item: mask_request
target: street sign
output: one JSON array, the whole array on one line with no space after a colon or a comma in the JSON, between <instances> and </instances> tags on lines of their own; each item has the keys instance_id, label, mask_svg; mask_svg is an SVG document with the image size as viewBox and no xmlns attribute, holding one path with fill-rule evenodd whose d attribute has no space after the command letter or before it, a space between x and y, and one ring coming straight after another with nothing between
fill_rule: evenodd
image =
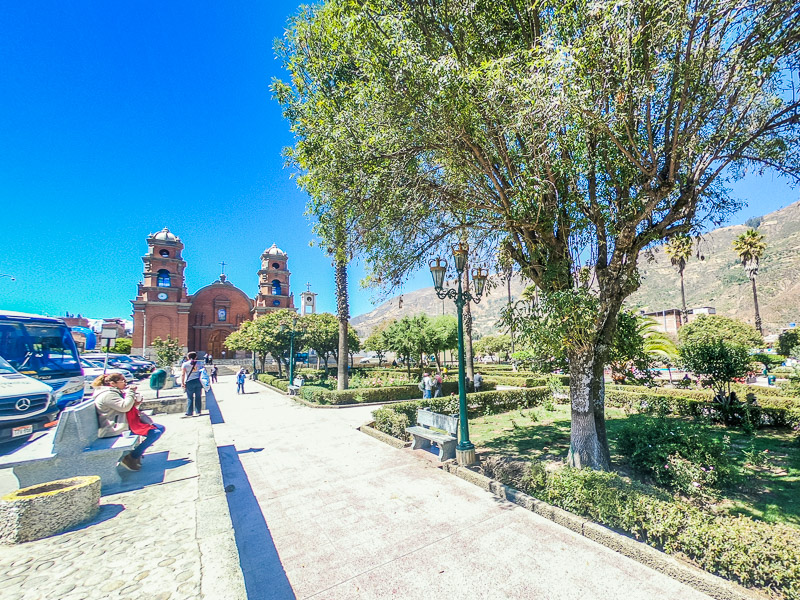
<instances>
[{"instance_id":1,"label":"street sign","mask_svg":"<svg viewBox=\"0 0 800 600\"><path fill-rule=\"evenodd\" d=\"M117 339L117 329L118 329L116 324L103 324L101 328L101 338L106 339Z\"/></svg>"}]
</instances>

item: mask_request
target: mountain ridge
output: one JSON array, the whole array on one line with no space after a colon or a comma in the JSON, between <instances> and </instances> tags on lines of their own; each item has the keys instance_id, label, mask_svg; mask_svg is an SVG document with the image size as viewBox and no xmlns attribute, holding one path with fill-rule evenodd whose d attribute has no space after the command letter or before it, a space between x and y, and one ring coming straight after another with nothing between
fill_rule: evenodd
<instances>
[{"instance_id":1,"label":"mountain ridge","mask_svg":"<svg viewBox=\"0 0 800 600\"><path fill-rule=\"evenodd\" d=\"M779 332L791 322L800 321L800 200L762 217L758 229L765 237L767 248L756 279L760 311L765 334ZM732 246L733 239L748 229L748 225L730 225L715 229L701 236L694 255L687 263L684 273L687 307L713 306L720 314L754 324L753 298L749 280ZM649 312L681 307L679 276L660 244L648 256L640 256L639 267L642 283L640 288L625 301L627 308ZM432 286L400 294L387 300L372 310L352 318L351 323L363 340L382 321L423 313L433 316L439 314L456 314L452 300L439 300ZM490 279L481 303L472 305L473 327L478 336L497 332L496 322L502 308L508 303L508 290L506 280L495 274ZM516 273L511 282L511 299L516 301L529 283Z\"/></svg>"}]
</instances>

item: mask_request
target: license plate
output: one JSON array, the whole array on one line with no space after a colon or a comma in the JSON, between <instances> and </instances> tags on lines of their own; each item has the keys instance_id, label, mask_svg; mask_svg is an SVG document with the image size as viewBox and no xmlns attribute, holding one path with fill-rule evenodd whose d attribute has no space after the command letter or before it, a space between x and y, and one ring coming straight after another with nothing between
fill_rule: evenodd
<instances>
[{"instance_id":1,"label":"license plate","mask_svg":"<svg viewBox=\"0 0 800 600\"><path fill-rule=\"evenodd\" d=\"M27 435L33 434L33 424L17 427L12 429L12 438Z\"/></svg>"}]
</instances>

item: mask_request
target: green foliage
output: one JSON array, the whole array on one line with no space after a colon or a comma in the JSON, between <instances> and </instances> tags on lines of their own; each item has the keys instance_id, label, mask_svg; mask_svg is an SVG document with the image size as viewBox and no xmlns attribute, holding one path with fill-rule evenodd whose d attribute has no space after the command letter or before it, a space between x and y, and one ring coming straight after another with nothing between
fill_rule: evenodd
<instances>
[{"instance_id":1,"label":"green foliage","mask_svg":"<svg viewBox=\"0 0 800 600\"><path fill-rule=\"evenodd\" d=\"M554 385L559 389L565 386L569 386L569 375L556 375L529 377L523 376L486 374L483 381L489 382L495 385L504 385L524 387L537 387Z\"/></svg>"},{"instance_id":2,"label":"green foliage","mask_svg":"<svg viewBox=\"0 0 800 600\"><path fill-rule=\"evenodd\" d=\"M507 355L511 347L511 337L507 334L499 335L487 335L473 342L473 351L476 356L485 355L494 358L503 354Z\"/></svg>"},{"instance_id":3,"label":"green foliage","mask_svg":"<svg viewBox=\"0 0 800 600\"><path fill-rule=\"evenodd\" d=\"M338 350L339 328L339 322L336 316L330 313L319 313L306 315L301 317L304 328L304 339L308 348L314 350L318 356L325 360L331 355L335 355Z\"/></svg>"},{"instance_id":4,"label":"green foliage","mask_svg":"<svg viewBox=\"0 0 800 600\"><path fill-rule=\"evenodd\" d=\"M129 338L119 338L115 340L115 344L110 351L114 353L121 354L130 354L132 349L132 340Z\"/></svg>"},{"instance_id":5,"label":"green foliage","mask_svg":"<svg viewBox=\"0 0 800 600\"><path fill-rule=\"evenodd\" d=\"M289 352L292 329L295 329L294 342L294 352L300 351L305 346L303 330L294 323L298 316L294 311L287 309L280 309L265 314L251 321L246 321L225 339L225 346L230 350L246 350L256 353L261 363L261 370L263 370L267 354L271 355L278 363L280 374L281 370L281 363Z\"/></svg>"},{"instance_id":6,"label":"green foliage","mask_svg":"<svg viewBox=\"0 0 800 600\"><path fill-rule=\"evenodd\" d=\"M749 228L753 229L757 229L760 225L763 219L763 216L757 216L749 218L745 221L745 225Z\"/></svg>"},{"instance_id":7,"label":"green foliage","mask_svg":"<svg viewBox=\"0 0 800 600\"><path fill-rule=\"evenodd\" d=\"M423 8L409 2L331 0L301 10L275 48L292 80L273 82L273 92L290 123L296 144L286 151L287 160L300 171L299 183L310 196L309 212L320 220L323 243L337 248L336 227L326 225L332 215L341 232L342 214L353 243L345 247L365 260L368 284L393 288L461 233L484 255L492 254L501 241L508 256L541 291L539 303L554 308L531 316L531 326L514 329L528 338L522 346L549 360L566 351L577 368L602 366L622 302L639 286L639 252L653 244L723 220L741 204L729 196L719 176L739 178L748 167L777 166L788 176L800 173L797 120L790 118L799 102L783 93L782 79L796 57L796 8L792 2L771 2L766 9L744 10L731 0L713 0L689 7L678 0L622 0L618 2L533 3L520 12L518 2L430 3ZM578 453L600 444L596 435L576 439Z\"/></svg>"},{"instance_id":8,"label":"green foliage","mask_svg":"<svg viewBox=\"0 0 800 600\"><path fill-rule=\"evenodd\" d=\"M769 370L782 365L785 360L785 356L765 353L756 353L751 355L752 361L762 364Z\"/></svg>"},{"instance_id":9,"label":"green foliage","mask_svg":"<svg viewBox=\"0 0 800 600\"><path fill-rule=\"evenodd\" d=\"M520 480L510 484L544 501L612 528L627 532L645 543L667 552L683 554L705 570L747 586L783 595L787 599L800 600L800 530L790 526L774 525L744 517L715 516L691 505L674 499L651 486L627 480L612 472L563 468L549 473L539 462L532 462L528 471Z\"/></svg>"},{"instance_id":10,"label":"green foliage","mask_svg":"<svg viewBox=\"0 0 800 600\"><path fill-rule=\"evenodd\" d=\"M687 262L692 255L694 242L690 236L684 233L679 233L670 238L665 247L665 251L670 260L672 265L682 274L685 268Z\"/></svg>"},{"instance_id":11,"label":"green foliage","mask_svg":"<svg viewBox=\"0 0 800 600\"><path fill-rule=\"evenodd\" d=\"M525 409L543 405L553 399L549 388L541 387L533 389L488 391L468 394L468 406L471 415L484 415L495 414L513 410ZM398 434L396 427L399 422L396 417L389 417L387 412L393 412L404 416L405 422L416 423L416 412L418 408L429 407L436 412L447 414L458 413L458 399L455 395L449 396L446 393L443 397L391 404L373 412L376 423L376 428L390 435L406 440L411 438L403 429Z\"/></svg>"},{"instance_id":12,"label":"green foliage","mask_svg":"<svg viewBox=\"0 0 800 600\"><path fill-rule=\"evenodd\" d=\"M719 412L719 405L714 403L714 395L708 392L696 390L665 389L653 390L648 388L631 386L607 386L605 396L606 406L622 408L629 412L662 415L670 414L692 416L699 419L707 419L718 422L725 422L726 416ZM765 395L759 399L756 407L745 403L731 404L732 411L744 404L746 412L727 416L729 422L745 423L749 421L756 425L795 429L800 428L800 399Z\"/></svg>"},{"instance_id":13,"label":"green foliage","mask_svg":"<svg viewBox=\"0 0 800 600\"><path fill-rule=\"evenodd\" d=\"M752 367L752 359L746 347L720 339L712 340L692 336L689 341L683 343L680 350L682 366L695 374L707 377L718 397L723 399L730 391L730 383L735 378L744 377Z\"/></svg>"},{"instance_id":14,"label":"green foliage","mask_svg":"<svg viewBox=\"0 0 800 600\"><path fill-rule=\"evenodd\" d=\"M636 418L630 417L617 434L617 449L639 473L650 477L657 483L688 496L701 496L711 489L720 489L733 483L737 471L728 455L729 445L711 436L706 426L682 422L671 419Z\"/></svg>"},{"instance_id":15,"label":"green foliage","mask_svg":"<svg viewBox=\"0 0 800 600\"><path fill-rule=\"evenodd\" d=\"M760 259L764 254L766 250L766 245L764 241L764 235L755 229L751 228L745 232L736 237L732 244L733 248L750 278L755 277L757 273Z\"/></svg>"},{"instance_id":16,"label":"green foliage","mask_svg":"<svg viewBox=\"0 0 800 600\"><path fill-rule=\"evenodd\" d=\"M376 353L379 360L379 367L382 363L385 355L390 346L388 337L386 331L387 327L390 325L391 321L382 321L371 333L364 342L364 349Z\"/></svg>"},{"instance_id":17,"label":"green foliage","mask_svg":"<svg viewBox=\"0 0 800 600\"><path fill-rule=\"evenodd\" d=\"M756 329L750 325L732 318L719 315L700 315L693 321L681 327L678 331L679 340L681 345L689 343L721 340L747 348L759 347L763 346L763 339Z\"/></svg>"},{"instance_id":18,"label":"green foliage","mask_svg":"<svg viewBox=\"0 0 800 600\"><path fill-rule=\"evenodd\" d=\"M156 361L159 367L169 367L175 364L183 355L183 346L178 339L167 336L166 340L162 340L160 337L155 338L152 344L156 353Z\"/></svg>"},{"instance_id":19,"label":"green foliage","mask_svg":"<svg viewBox=\"0 0 800 600\"><path fill-rule=\"evenodd\" d=\"M777 349L779 354L786 356L791 356L794 349L800 345L800 332L796 329L788 329L780 334L778 338Z\"/></svg>"}]
</instances>

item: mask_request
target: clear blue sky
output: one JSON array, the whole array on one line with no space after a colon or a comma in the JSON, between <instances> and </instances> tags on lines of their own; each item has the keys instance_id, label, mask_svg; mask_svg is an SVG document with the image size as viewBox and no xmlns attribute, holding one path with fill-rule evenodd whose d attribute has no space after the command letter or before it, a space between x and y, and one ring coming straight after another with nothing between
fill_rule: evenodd
<instances>
[{"instance_id":1,"label":"clear blue sky","mask_svg":"<svg viewBox=\"0 0 800 600\"><path fill-rule=\"evenodd\" d=\"M282 164L281 149L293 140L268 87L273 77L285 77L271 47L274 39L282 35L289 16L296 12L298 3L245 0L228 3L175 1L99 2L6 2L0 10L0 192L2 196L3 232L0 241L0 271L17 279L0 278L0 308L50 314L79 313L93 317L127 317L141 274L146 235L167 226L184 240L189 293L216 279L224 259L229 280L252 296L256 293L259 255L274 242L289 254L293 291L299 292L308 280L319 295L319 310L335 311L333 275L329 260L319 249L309 247L312 227L304 213L305 199ZM734 189L750 204L732 222L769 212L797 200L798 192L769 175L745 180ZM370 293L357 287L363 272L356 265L351 274L351 303L353 316L371 310ZM429 276L423 272L406 286L406 291L428 284Z\"/></svg>"}]
</instances>

